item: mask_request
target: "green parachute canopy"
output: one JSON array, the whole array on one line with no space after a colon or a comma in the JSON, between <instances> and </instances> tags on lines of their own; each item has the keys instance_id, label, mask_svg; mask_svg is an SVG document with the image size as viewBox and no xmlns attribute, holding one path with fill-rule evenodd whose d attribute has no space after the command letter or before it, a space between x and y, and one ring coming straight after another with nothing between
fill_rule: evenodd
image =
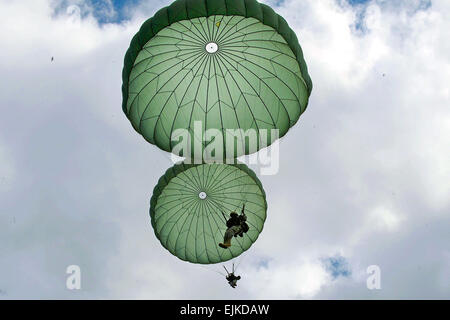
<instances>
[{"instance_id":1,"label":"green parachute canopy","mask_svg":"<svg viewBox=\"0 0 450 320\"><path fill-rule=\"evenodd\" d=\"M123 72L123 110L134 127L146 140L164 150L174 152L174 147L181 139L171 140L180 128L188 133L191 142L190 149L176 154L195 159L194 150L196 143L203 149L215 139L205 137L205 132L210 128L222 134L223 139L215 141L223 147L223 159L252 153L270 144L279 137L283 136L297 121L306 108L312 88L312 84L298 39L285 20L269 7L254 0L179 0L159 11L142 25L141 29L134 37L126 54ZM240 128L245 132L253 128L257 135L256 146L250 146L242 132L229 132ZM234 143L232 148L226 145L227 138ZM272 133L271 129L279 129L278 136ZM266 135L260 134L260 130L268 130ZM194 130L197 122L199 131Z\"/></svg>"},{"instance_id":2,"label":"green parachute canopy","mask_svg":"<svg viewBox=\"0 0 450 320\"><path fill-rule=\"evenodd\" d=\"M151 222L156 236L164 247L180 259L194 263L207 264L223 262L238 256L249 248L257 239L262 230L266 218L267 204L263 187L253 171L243 164L228 165L224 164L204 164L196 165L178 164L171 168L162 176L154 189L150 207ZM239 213L244 203L249 231L242 237L233 238L231 247L227 249L219 248L218 243L223 241L224 234L227 228L222 212L229 217L230 212L235 211Z\"/></svg>"}]
</instances>

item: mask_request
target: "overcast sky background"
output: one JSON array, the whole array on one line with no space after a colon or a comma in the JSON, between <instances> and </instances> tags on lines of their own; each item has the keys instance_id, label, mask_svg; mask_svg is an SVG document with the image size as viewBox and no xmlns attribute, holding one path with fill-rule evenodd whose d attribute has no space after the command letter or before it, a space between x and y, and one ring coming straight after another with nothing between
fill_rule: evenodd
<instances>
[{"instance_id":1,"label":"overcast sky background","mask_svg":"<svg viewBox=\"0 0 450 320\"><path fill-rule=\"evenodd\" d=\"M138 299L258 299L351 298L355 299L406 298L450 298L450 19L450 0L388 0L353 1L339 0L264 0L287 20L299 37L314 85L309 107L297 124L281 141L281 166L278 175L260 177L267 194L269 209L263 232L241 261L239 272L243 277L237 289L231 289L220 275L208 269L181 261L167 252L155 237L148 216L149 200L156 181L172 164L168 155L148 143L134 131L121 109L121 76L123 57L131 39L145 20L171 1L0 0L0 202L0 299L28 298L95 299L101 298ZM66 266L79 264L82 274L82 291L66 290ZM367 290L368 265L378 265L381 269L381 290Z\"/></svg>"}]
</instances>

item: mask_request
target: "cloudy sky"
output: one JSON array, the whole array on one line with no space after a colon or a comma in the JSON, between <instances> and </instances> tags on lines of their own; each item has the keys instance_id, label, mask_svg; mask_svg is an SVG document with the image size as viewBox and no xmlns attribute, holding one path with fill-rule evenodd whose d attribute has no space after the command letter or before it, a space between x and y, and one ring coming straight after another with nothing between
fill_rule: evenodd
<instances>
[{"instance_id":1,"label":"cloudy sky","mask_svg":"<svg viewBox=\"0 0 450 320\"><path fill-rule=\"evenodd\" d=\"M260 177L268 197L268 217L260 238L240 260L239 272L243 277L235 291L215 271L221 266L203 267L183 262L169 254L154 236L148 214L150 194L158 179L172 164L168 155L147 143L135 132L121 110L121 74L124 53L141 24L161 7L171 3L166 0L100 1L78 0L1 0L0 5L0 108L0 299L27 298L96 299L101 298L136 299L270 299L335 299L450 298L450 19L450 2L446 0L273 0L265 1L287 20L299 37L314 85L309 107L298 123L280 142L281 166L278 175ZM82 289L71 291L66 288L66 267L79 264L82 274ZM367 267L377 264L381 271L381 290L367 290Z\"/></svg>"}]
</instances>

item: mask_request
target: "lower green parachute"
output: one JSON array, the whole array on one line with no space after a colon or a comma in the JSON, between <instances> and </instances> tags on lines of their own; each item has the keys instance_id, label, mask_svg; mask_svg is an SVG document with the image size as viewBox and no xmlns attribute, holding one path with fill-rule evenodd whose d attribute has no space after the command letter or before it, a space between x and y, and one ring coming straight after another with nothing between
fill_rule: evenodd
<instances>
[{"instance_id":1,"label":"lower green parachute","mask_svg":"<svg viewBox=\"0 0 450 320\"><path fill-rule=\"evenodd\" d=\"M202 264L209 264L218 263L229 260L238 256L249 248L257 239L262 230L266 218L267 204L264 189L253 171L243 164L177 164L165 172L154 189L150 207L151 222L156 236L167 250L182 260ZM239 213L244 203L249 231L242 237L237 237L232 240L232 246L227 249L221 249L218 245L222 240L227 227L222 212L228 217L230 212L235 211Z\"/></svg>"}]
</instances>

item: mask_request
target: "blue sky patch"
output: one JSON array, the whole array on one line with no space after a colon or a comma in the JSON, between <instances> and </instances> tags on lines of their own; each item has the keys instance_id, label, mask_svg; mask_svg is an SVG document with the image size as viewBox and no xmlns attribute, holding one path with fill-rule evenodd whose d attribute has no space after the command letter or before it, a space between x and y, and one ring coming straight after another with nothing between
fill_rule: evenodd
<instances>
[{"instance_id":1,"label":"blue sky patch","mask_svg":"<svg viewBox=\"0 0 450 320\"><path fill-rule=\"evenodd\" d=\"M336 255L333 257L329 257L321 259L324 267L327 272L331 275L333 279L335 279L341 276L344 277L350 277L351 275L351 271L350 266L346 258L340 255Z\"/></svg>"},{"instance_id":2,"label":"blue sky patch","mask_svg":"<svg viewBox=\"0 0 450 320\"><path fill-rule=\"evenodd\" d=\"M54 15L57 15L67 13L71 15L76 14L80 16L80 18L85 18L90 15L96 18L100 24L113 23L120 23L131 18L129 15L130 11L129 9L137 6L142 0L87 0L80 2L69 0L62 0L54 7Z\"/></svg>"},{"instance_id":3,"label":"blue sky patch","mask_svg":"<svg viewBox=\"0 0 450 320\"><path fill-rule=\"evenodd\" d=\"M370 1L368 0L348 0L348 3L351 5L357 5L364 4Z\"/></svg>"},{"instance_id":4,"label":"blue sky patch","mask_svg":"<svg viewBox=\"0 0 450 320\"><path fill-rule=\"evenodd\" d=\"M91 0L92 4L95 9L94 14L100 23L119 23L123 21L128 19L127 12L127 7L132 7L136 5L141 1L138 0L112 0L112 8L115 14L113 16L109 16L102 14L105 8L108 4L108 1L100 0Z\"/></svg>"}]
</instances>

